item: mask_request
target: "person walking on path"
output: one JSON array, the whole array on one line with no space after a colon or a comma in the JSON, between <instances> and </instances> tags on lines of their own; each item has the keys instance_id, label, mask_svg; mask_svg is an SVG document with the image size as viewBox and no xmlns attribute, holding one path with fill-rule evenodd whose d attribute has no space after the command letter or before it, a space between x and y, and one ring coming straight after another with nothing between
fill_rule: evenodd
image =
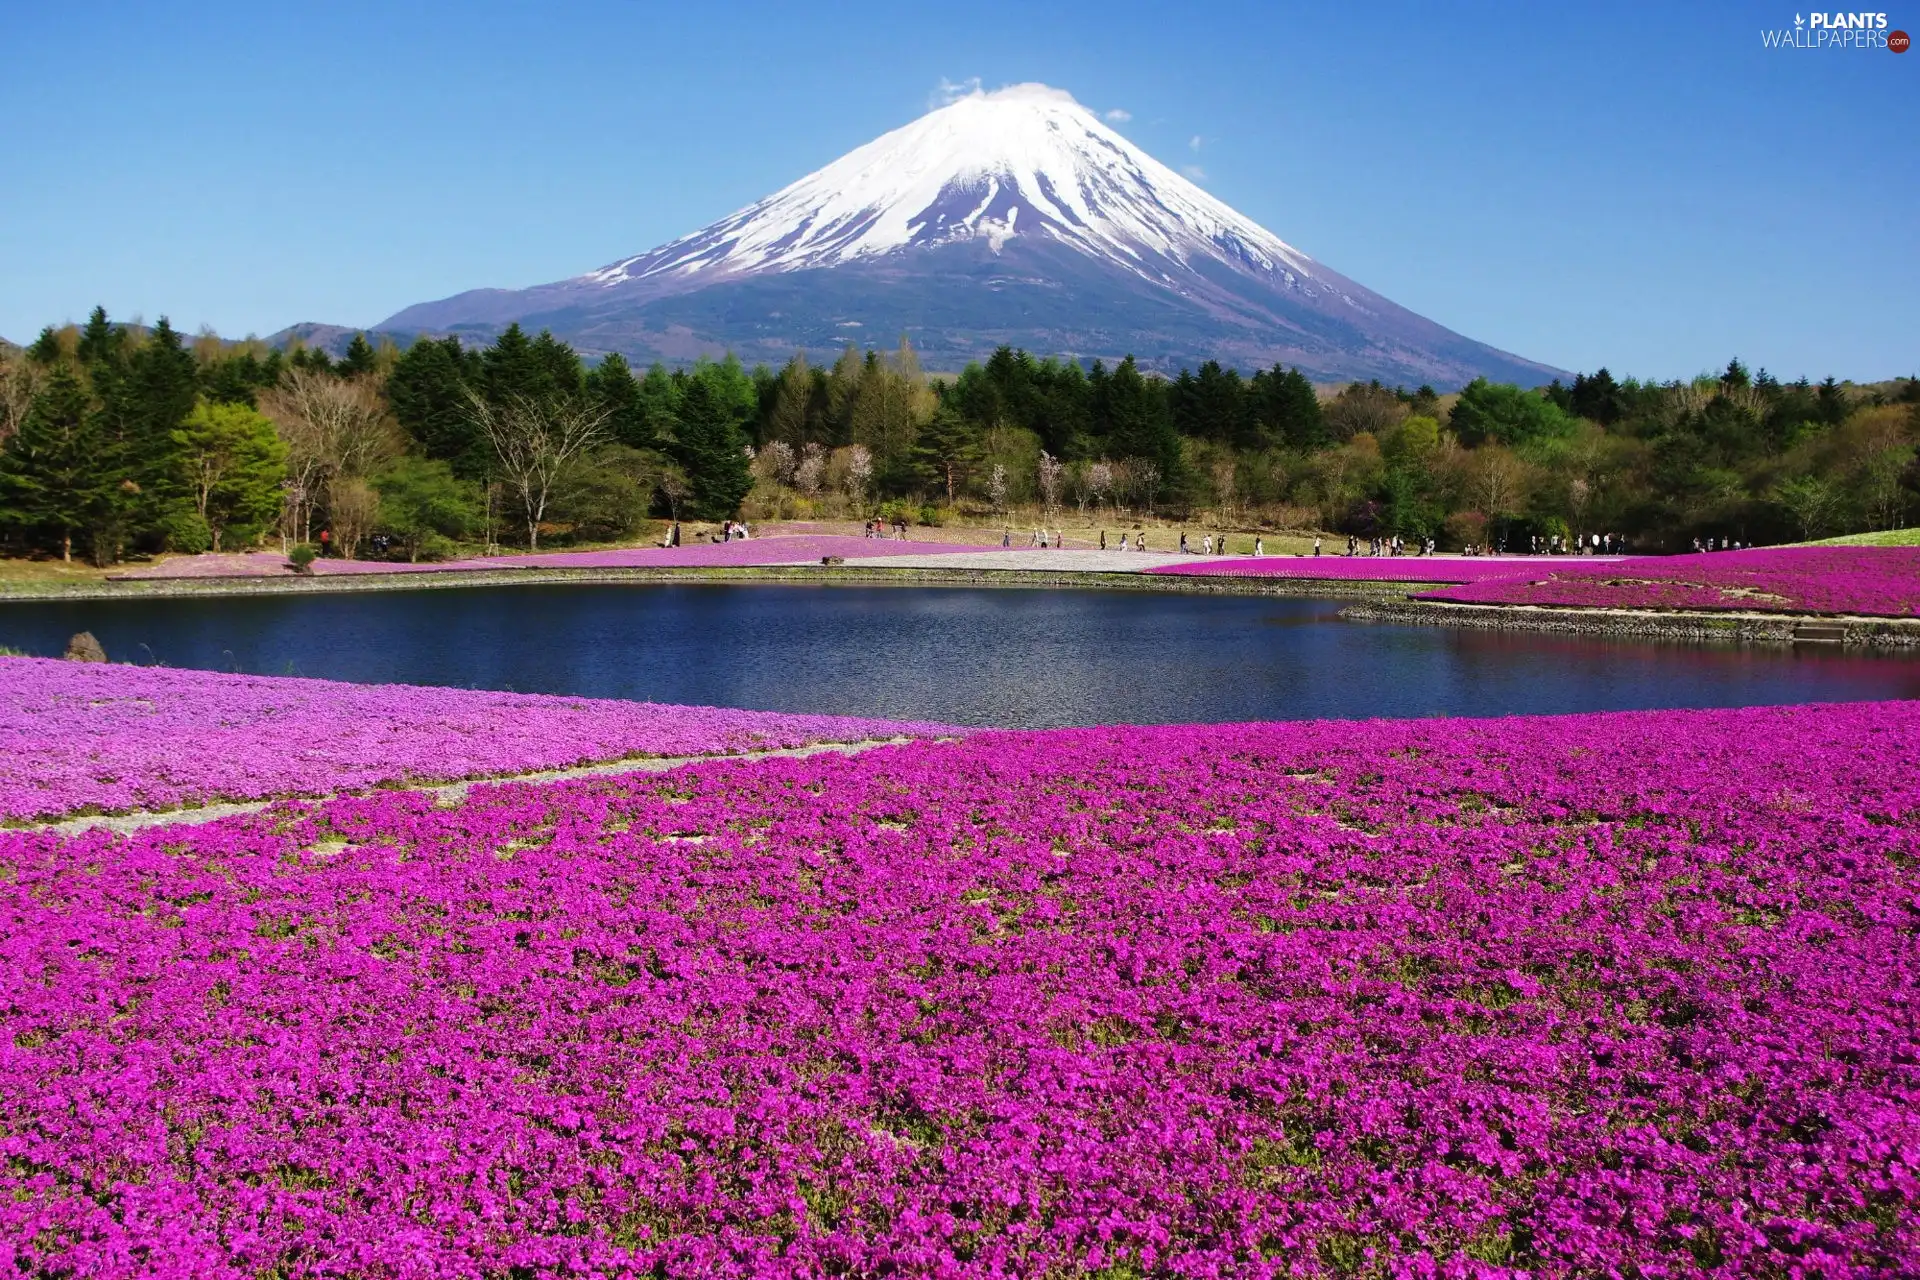
<instances>
[{"instance_id":1,"label":"person walking on path","mask_svg":"<svg viewBox=\"0 0 1920 1280\"><path fill-rule=\"evenodd\" d=\"M1011 544L1010 540L1011 538L1010 529L1003 531L1003 539L1001 545L1003 549L1009 549Z\"/></svg>"},{"instance_id":2,"label":"person walking on path","mask_svg":"<svg viewBox=\"0 0 1920 1280\"><path fill-rule=\"evenodd\" d=\"M1182 531L1179 540L1179 553L1183 555L1189 554L1188 540L1186 532Z\"/></svg>"},{"instance_id":3,"label":"person walking on path","mask_svg":"<svg viewBox=\"0 0 1920 1280\"><path fill-rule=\"evenodd\" d=\"M1263 538L1256 536L1254 543L1253 557L1260 559L1264 554Z\"/></svg>"},{"instance_id":4,"label":"person walking on path","mask_svg":"<svg viewBox=\"0 0 1920 1280\"><path fill-rule=\"evenodd\" d=\"M1322 538L1317 534L1313 541L1313 555L1317 557L1322 554Z\"/></svg>"},{"instance_id":5,"label":"person walking on path","mask_svg":"<svg viewBox=\"0 0 1920 1280\"><path fill-rule=\"evenodd\" d=\"M1107 542L1106 531L1102 529L1099 536L1099 549L1103 552L1107 550Z\"/></svg>"}]
</instances>

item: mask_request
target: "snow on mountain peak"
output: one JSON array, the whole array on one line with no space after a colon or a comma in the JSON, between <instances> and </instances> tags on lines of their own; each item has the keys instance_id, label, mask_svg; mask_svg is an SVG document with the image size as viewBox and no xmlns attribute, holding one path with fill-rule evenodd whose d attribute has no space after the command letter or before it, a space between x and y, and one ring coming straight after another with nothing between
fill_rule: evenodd
<instances>
[{"instance_id":1,"label":"snow on mountain peak","mask_svg":"<svg viewBox=\"0 0 1920 1280\"><path fill-rule=\"evenodd\" d=\"M1174 284L1169 273L1208 259L1297 288L1315 275L1313 261L1133 145L1062 89L1029 83L963 94L709 228L579 278L581 283L614 286L636 281L700 280L836 265L922 247L976 239L998 254L1011 239L1037 236L1105 260L1163 287Z\"/></svg>"}]
</instances>

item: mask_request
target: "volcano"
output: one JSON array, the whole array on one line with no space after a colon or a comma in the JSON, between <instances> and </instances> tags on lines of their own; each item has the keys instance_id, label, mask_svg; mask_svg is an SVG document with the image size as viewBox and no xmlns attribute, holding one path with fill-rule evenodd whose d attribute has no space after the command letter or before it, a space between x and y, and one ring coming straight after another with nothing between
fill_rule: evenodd
<instances>
[{"instance_id":1,"label":"volcano","mask_svg":"<svg viewBox=\"0 0 1920 1280\"><path fill-rule=\"evenodd\" d=\"M406 308L376 327L394 334L453 334L484 342L511 323L550 330L588 354L620 353L637 362L676 362L732 351L748 361L779 363L799 349L829 353L847 342L889 347L906 334L932 369L955 369L1004 345L1075 359L1135 357L1146 367L1168 371L1212 359L1247 369L1283 362L1321 381L1369 378L1450 388L1480 376L1535 386L1560 371L1476 342L1412 313L1322 265L1145 153L1064 92L1038 84L965 96L865 145L761 201L697 232L569 280L520 290L480 289Z\"/></svg>"}]
</instances>

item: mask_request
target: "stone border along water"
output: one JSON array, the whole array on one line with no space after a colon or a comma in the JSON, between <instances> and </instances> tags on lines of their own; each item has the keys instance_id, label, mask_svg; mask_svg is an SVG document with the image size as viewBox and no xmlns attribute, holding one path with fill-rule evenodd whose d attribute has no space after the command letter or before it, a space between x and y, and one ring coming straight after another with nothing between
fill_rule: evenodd
<instances>
[{"instance_id":1,"label":"stone border along water","mask_svg":"<svg viewBox=\"0 0 1920 1280\"><path fill-rule=\"evenodd\" d=\"M175 825L202 825L230 817L258 813L288 802L320 804L347 795L365 795L383 791L418 792L432 795L445 808L462 801L474 786L526 783L533 784L636 773L658 773L693 764L805 757L827 753L854 755L880 747L924 741L955 741L951 738L924 739L903 737L844 743L821 743L751 752L673 757L642 757L515 774L479 776L449 783L397 784L355 791L291 795L247 802L226 802L166 810L143 810L111 814L99 814L1 826L0 833L48 833L65 837L101 827L122 834L147 827Z\"/></svg>"},{"instance_id":2,"label":"stone border along water","mask_svg":"<svg viewBox=\"0 0 1920 1280\"><path fill-rule=\"evenodd\" d=\"M1920 620L1848 615L1645 610L1552 605L1485 604L1381 598L1340 609L1339 617L1348 621L1439 626L1676 641L1765 644L1836 644L1846 648L1920 650Z\"/></svg>"}]
</instances>

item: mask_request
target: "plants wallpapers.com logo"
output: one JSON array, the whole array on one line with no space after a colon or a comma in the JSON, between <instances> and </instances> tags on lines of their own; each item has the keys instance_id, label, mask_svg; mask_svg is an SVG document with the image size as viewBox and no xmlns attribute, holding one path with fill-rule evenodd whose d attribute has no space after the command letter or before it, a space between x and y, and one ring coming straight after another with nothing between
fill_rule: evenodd
<instances>
[{"instance_id":1,"label":"plants wallpapers.com logo","mask_svg":"<svg viewBox=\"0 0 1920 1280\"><path fill-rule=\"evenodd\" d=\"M1905 53L1911 45L1906 31L1891 28L1885 12L1815 12L1810 14L1795 13L1792 26L1761 30L1762 46L1769 48L1827 50L1871 50L1886 49L1896 53Z\"/></svg>"}]
</instances>

